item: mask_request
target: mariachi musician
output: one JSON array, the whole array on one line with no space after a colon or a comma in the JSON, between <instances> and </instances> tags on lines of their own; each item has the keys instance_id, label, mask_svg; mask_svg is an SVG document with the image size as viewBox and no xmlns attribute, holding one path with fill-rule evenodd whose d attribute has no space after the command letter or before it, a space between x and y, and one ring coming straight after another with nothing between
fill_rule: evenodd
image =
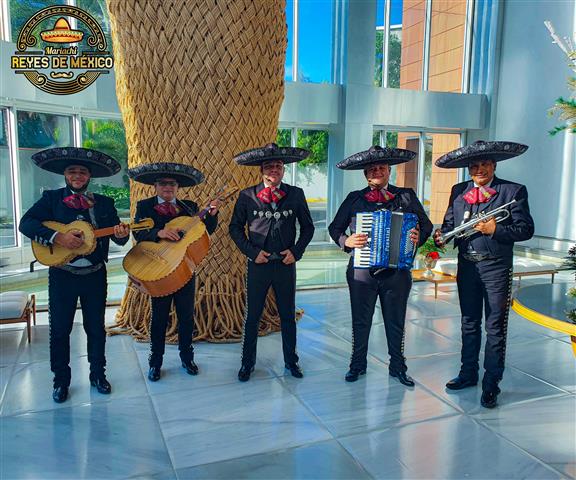
<instances>
[{"instance_id":1,"label":"mariachi musician","mask_svg":"<svg viewBox=\"0 0 576 480\"><path fill-rule=\"evenodd\" d=\"M107 291L106 263L108 259L109 238L98 238L94 253L73 258L68 264L49 268L48 276L50 339L50 361L53 374L53 400L59 404L67 400L71 379L70 358L70 337L78 299L82 309L83 324L87 337L88 360L90 364L90 382L101 394L111 394L111 386L105 375L105 314ZM66 186L60 189L44 191L42 196L23 216L19 228L25 236L43 245L57 244L70 250L78 249L85 243L80 231L60 233L42 224L46 221L55 221L65 224L80 220L90 223L96 228L114 227L113 241L121 246L128 241L129 228L120 223L113 199L87 191L91 177L107 177L118 173L121 167L117 161L102 152L89 149L69 147L44 150L33 155L32 159L38 167L53 173L64 175Z\"/></svg>"},{"instance_id":2,"label":"mariachi musician","mask_svg":"<svg viewBox=\"0 0 576 480\"><path fill-rule=\"evenodd\" d=\"M262 176L261 182L240 192L229 227L230 236L248 260L247 271L247 302L243 338L241 367L237 378L243 382L248 381L256 361L258 327L269 288L274 288L281 323L282 343L285 366L295 378L302 378L303 374L298 362L296 347L295 296L296 286L296 262L301 259L305 249L313 237L314 227L310 212L302 189L282 182L286 164L301 161L311 153L301 148L280 147L273 143L263 147L252 149L237 155L235 159L239 166L259 166ZM301 228L297 239L296 220Z\"/></svg>"},{"instance_id":3,"label":"mariachi musician","mask_svg":"<svg viewBox=\"0 0 576 480\"><path fill-rule=\"evenodd\" d=\"M133 232L137 242L148 241L156 242L163 240L170 242L178 242L181 238L181 230L165 225L178 216L195 216L199 210L197 204L190 200L177 199L178 187L190 187L200 184L204 179L203 174L192 166L167 162L144 165L130 169L128 173L132 180L154 186L156 194L152 197L137 202L135 218L136 222L144 218L153 218L154 228L147 231ZM189 375L198 375L198 368L194 360L194 352L192 342L194 326L195 291L195 275L185 285L175 292L167 296L150 298L152 309L150 331L149 380L154 382L160 380L165 346L165 338L172 302L174 301L178 322L179 353L182 366ZM217 216L220 200L212 200L208 214L203 218L208 234L213 233L217 226Z\"/></svg>"},{"instance_id":4,"label":"mariachi musician","mask_svg":"<svg viewBox=\"0 0 576 480\"><path fill-rule=\"evenodd\" d=\"M497 407L498 386L503 376L505 358L507 326L512 282L514 242L529 240L534 235L534 223L529 210L527 190L525 186L495 177L496 163L522 154L529 148L525 145L511 142L499 141L487 142L480 141L452 151L437 160L436 165L441 168L458 168L467 167L471 179L453 187L442 227L433 234L438 246L444 246L443 235L473 218L477 214L487 214L487 220L479 223L470 230L475 234L465 238L455 239L455 246L459 249L457 281L461 313L462 345L460 374L446 384L448 390L458 390L477 385L479 375L479 355L482 336L482 314L484 306L486 338L484 361L485 372L482 383L481 405L487 408ZM510 216L498 223L494 217L490 217L489 212L512 201L516 201L508 208Z\"/></svg>"},{"instance_id":5,"label":"mariachi musician","mask_svg":"<svg viewBox=\"0 0 576 480\"><path fill-rule=\"evenodd\" d=\"M369 336L376 302L379 297L385 328L390 359L389 374L407 386L414 386L414 381L407 373L404 352L404 328L407 303L412 284L411 271L396 269L355 269L351 257L346 275L349 288L352 314L352 354L349 371L345 375L345 381L353 382L366 373ZM363 170L368 184L364 189L351 192L339 208L333 221L329 227L329 235L345 252L352 253L354 248L365 248L368 239L366 234L356 232L356 214L363 212L372 212L383 209L416 214L418 218L417 227L410 232L410 238L418 247L424 243L432 231L433 227L414 191L409 188L402 188L389 184L391 166L411 161L416 157L416 153L403 149L374 146L368 150L357 153L340 162L336 167L346 170Z\"/></svg>"}]
</instances>

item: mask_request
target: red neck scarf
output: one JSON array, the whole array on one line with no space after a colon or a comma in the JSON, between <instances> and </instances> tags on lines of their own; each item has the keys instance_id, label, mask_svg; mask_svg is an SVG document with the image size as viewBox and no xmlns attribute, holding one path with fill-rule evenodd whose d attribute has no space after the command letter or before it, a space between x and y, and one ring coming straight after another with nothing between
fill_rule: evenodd
<instances>
[{"instance_id":1,"label":"red neck scarf","mask_svg":"<svg viewBox=\"0 0 576 480\"><path fill-rule=\"evenodd\" d=\"M390 201L396 198L394 194L385 189L377 190L379 189L373 189L366 193L365 193L364 197L368 202L385 203Z\"/></svg>"},{"instance_id":2,"label":"red neck scarf","mask_svg":"<svg viewBox=\"0 0 576 480\"><path fill-rule=\"evenodd\" d=\"M266 187L261 190L257 195L257 196L262 202L266 204L275 203L279 203L286 194L286 193L277 187L271 186L270 187Z\"/></svg>"},{"instance_id":3,"label":"red neck scarf","mask_svg":"<svg viewBox=\"0 0 576 480\"><path fill-rule=\"evenodd\" d=\"M84 194L80 193L75 193L68 196L63 199L63 202L67 207L78 210L86 210L93 207L95 203L91 198Z\"/></svg>"},{"instance_id":4,"label":"red neck scarf","mask_svg":"<svg viewBox=\"0 0 576 480\"><path fill-rule=\"evenodd\" d=\"M481 187L474 187L463 196L463 198L467 203L471 205L485 203L489 201L497 192L493 189L489 187L479 186Z\"/></svg>"},{"instance_id":5,"label":"red neck scarf","mask_svg":"<svg viewBox=\"0 0 576 480\"><path fill-rule=\"evenodd\" d=\"M163 216L172 217L176 217L180 212L180 208L174 204L170 202L164 202L154 206L154 210L158 213Z\"/></svg>"}]
</instances>

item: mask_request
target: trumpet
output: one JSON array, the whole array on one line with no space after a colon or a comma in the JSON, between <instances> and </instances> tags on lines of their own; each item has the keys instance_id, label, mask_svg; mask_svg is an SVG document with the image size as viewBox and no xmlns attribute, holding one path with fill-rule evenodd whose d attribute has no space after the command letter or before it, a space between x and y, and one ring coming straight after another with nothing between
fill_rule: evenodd
<instances>
[{"instance_id":1,"label":"trumpet","mask_svg":"<svg viewBox=\"0 0 576 480\"><path fill-rule=\"evenodd\" d=\"M477 225L492 218L495 218L497 223L501 222L507 219L511 214L508 208L512 205L517 202L515 199L499 207L487 212L480 212L479 214L475 215L469 220L465 216L462 224L451 231L440 237L440 241L444 244L448 243L453 239L459 239L468 238L478 233L479 232L473 228Z\"/></svg>"}]
</instances>

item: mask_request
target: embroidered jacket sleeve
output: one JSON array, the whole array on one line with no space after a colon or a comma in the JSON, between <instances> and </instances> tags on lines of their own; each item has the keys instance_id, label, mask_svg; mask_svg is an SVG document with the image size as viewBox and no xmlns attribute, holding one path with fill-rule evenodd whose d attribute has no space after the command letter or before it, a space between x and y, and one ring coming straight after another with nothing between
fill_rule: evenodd
<instances>
[{"instance_id":1,"label":"embroidered jacket sleeve","mask_svg":"<svg viewBox=\"0 0 576 480\"><path fill-rule=\"evenodd\" d=\"M520 185L514 196L516 203L510 206L510 216L511 222L497 223L496 229L492 237L496 241L504 243L511 243L528 240L534 235L534 222L531 216L528 201L528 193L525 186Z\"/></svg>"},{"instance_id":2,"label":"embroidered jacket sleeve","mask_svg":"<svg viewBox=\"0 0 576 480\"><path fill-rule=\"evenodd\" d=\"M441 228L440 228L442 233L447 233L453 230L455 225L453 204L455 200L461 192L457 184L451 188L451 193L448 205L443 221Z\"/></svg>"},{"instance_id":3,"label":"embroidered jacket sleeve","mask_svg":"<svg viewBox=\"0 0 576 480\"><path fill-rule=\"evenodd\" d=\"M411 208L418 217L418 224L420 228L420 232L418 248L419 247L424 244L432 232L433 228L433 225L426 213L421 203L412 189L409 189L410 195L410 200Z\"/></svg>"},{"instance_id":4,"label":"embroidered jacket sleeve","mask_svg":"<svg viewBox=\"0 0 576 480\"><path fill-rule=\"evenodd\" d=\"M164 227L158 225L157 218L158 217L155 213L148 200L142 200L137 203L135 218L135 222L137 223L148 217L154 219L155 223L154 227L148 230L144 230L134 231L133 234L137 242L146 241L159 241L158 232Z\"/></svg>"},{"instance_id":5,"label":"embroidered jacket sleeve","mask_svg":"<svg viewBox=\"0 0 576 480\"><path fill-rule=\"evenodd\" d=\"M314 234L315 229L308 205L304 193L302 189L298 189L298 193L300 198L298 202L297 216L300 228L299 238L291 250L296 260L300 260L302 257L306 248L312 239Z\"/></svg>"},{"instance_id":6,"label":"embroidered jacket sleeve","mask_svg":"<svg viewBox=\"0 0 576 480\"><path fill-rule=\"evenodd\" d=\"M247 197L245 193L241 192L236 202L229 226L229 233L232 239L243 254L253 261L258 255L261 249L253 244L249 239L246 233L246 229L248 221L248 212Z\"/></svg>"},{"instance_id":7,"label":"embroidered jacket sleeve","mask_svg":"<svg viewBox=\"0 0 576 480\"><path fill-rule=\"evenodd\" d=\"M121 223L117 210L114 204L114 199L107 197L103 197L106 202L106 211L111 213L108 215L109 221L109 225L104 226L115 226ZM127 243L129 239L129 235L123 238L118 238L114 235L111 236L112 241L118 245L123 245Z\"/></svg>"},{"instance_id":8,"label":"embroidered jacket sleeve","mask_svg":"<svg viewBox=\"0 0 576 480\"><path fill-rule=\"evenodd\" d=\"M352 252L352 249L346 246L345 243L348 236L346 232L348 230L353 214L351 209L353 201L357 194L357 192L351 192L340 206L331 224L329 225L328 229L330 236L341 249L347 253Z\"/></svg>"},{"instance_id":9,"label":"embroidered jacket sleeve","mask_svg":"<svg viewBox=\"0 0 576 480\"><path fill-rule=\"evenodd\" d=\"M54 194L50 191L45 191L40 199L25 213L20 222L19 231L27 237L43 245L48 245L52 244L56 231L42 225L42 222L49 220L54 220L53 201L52 197Z\"/></svg>"}]
</instances>

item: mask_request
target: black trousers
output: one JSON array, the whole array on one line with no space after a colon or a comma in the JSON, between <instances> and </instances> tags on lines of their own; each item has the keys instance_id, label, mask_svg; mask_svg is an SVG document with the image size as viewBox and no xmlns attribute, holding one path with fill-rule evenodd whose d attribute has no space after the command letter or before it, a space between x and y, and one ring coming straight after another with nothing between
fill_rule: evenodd
<instances>
[{"instance_id":1,"label":"black trousers","mask_svg":"<svg viewBox=\"0 0 576 480\"><path fill-rule=\"evenodd\" d=\"M149 361L150 366L161 366L165 349L165 338L172 302L174 301L178 323L178 334L180 358L183 360L193 360L194 355L192 341L194 325L195 281L194 275L189 282L176 292L170 295L163 297L153 297L151 300L152 311L150 332L151 350Z\"/></svg>"},{"instance_id":2,"label":"black trousers","mask_svg":"<svg viewBox=\"0 0 576 480\"><path fill-rule=\"evenodd\" d=\"M349 288L352 316L352 354L349 368L356 370L361 370L367 368L367 358L369 338L376 302L379 297L385 328L390 361L389 370L396 372L403 372L407 370L404 354L404 328L407 303L412 284L411 271L387 269L382 271L375 276L371 275L369 270L353 268L350 262L347 272L347 280Z\"/></svg>"},{"instance_id":3,"label":"black trousers","mask_svg":"<svg viewBox=\"0 0 576 480\"><path fill-rule=\"evenodd\" d=\"M97 377L104 374L106 362L105 357L105 314L107 291L106 267L102 266L98 271L85 275L78 275L53 267L49 268L49 314L50 336L50 355L51 369L54 374L54 386L69 386L71 379L70 358L70 339L78 298L80 301L83 320L83 326L87 336L87 344L88 360L90 364L90 377Z\"/></svg>"},{"instance_id":4,"label":"black trousers","mask_svg":"<svg viewBox=\"0 0 576 480\"><path fill-rule=\"evenodd\" d=\"M478 380L479 362L479 354L482 337L482 316L484 308L485 318L486 342L484 363L485 373L482 384L484 391L498 391L498 384L501 380L503 375L505 359L507 328L512 282L512 258L489 260L485 260L475 263L459 257L457 281L462 319L462 331L461 376L474 380Z\"/></svg>"},{"instance_id":5,"label":"black trousers","mask_svg":"<svg viewBox=\"0 0 576 480\"><path fill-rule=\"evenodd\" d=\"M264 264L257 264L253 262L248 262L247 277L247 304L244 325L242 352L242 364L248 367L254 367L256 360L256 356L258 329L267 294L270 287L274 289L278 311L280 315L283 352L285 363L295 363L299 360L296 350L296 330L295 307L296 275L296 264L285 265L280 261L271 261Z\"/></svg>"}]
</instances>

